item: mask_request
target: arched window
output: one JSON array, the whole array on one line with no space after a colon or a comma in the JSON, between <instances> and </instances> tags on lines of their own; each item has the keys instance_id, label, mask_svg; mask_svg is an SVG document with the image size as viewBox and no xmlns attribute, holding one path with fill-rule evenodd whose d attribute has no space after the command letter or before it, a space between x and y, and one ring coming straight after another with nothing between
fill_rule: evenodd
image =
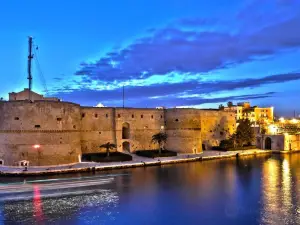
<instances>
[{"instance_id":1,"label":"arched window","mask_svg":"<svg viewBox=\"0 0 300 225\"><path fill-rule=\"evenodd\" d=\"M122 139L129 139L130 137L130 127L129 123L123 123L122 128Z\"/></svg>"}]
</instances>

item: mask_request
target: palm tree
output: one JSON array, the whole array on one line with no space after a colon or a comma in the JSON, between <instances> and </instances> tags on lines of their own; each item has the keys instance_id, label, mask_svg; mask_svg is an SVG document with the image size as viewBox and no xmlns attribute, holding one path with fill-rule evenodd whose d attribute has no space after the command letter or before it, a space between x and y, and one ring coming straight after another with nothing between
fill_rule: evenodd
<instances>
[{"instance_id":1,"label":"palm tree","mask_svg":"<svg viewBox=\"0 0 300 225\"><path fill-rule=\"evenodd\" d=\"M110 149L115 149L116 147L116 145L109 142L105 143L107 144L103 144L99 147L101 148L105 148L106 149L107 157L111 156L110 155Z\"/></svg>"},{"instance_id":2,"label":"palm tree","mask_svg":"<svg viewBox=\"0 0 300 225\"><path fill-rule=\"evenodd\" d=\"M165 132L160 132L158 133L153 135L152 138L151 142L153 143L157 143L159 146L159 154L161 154L161 150L162 151L167 140L168 136Z\"/></svg>"}]
</instances>

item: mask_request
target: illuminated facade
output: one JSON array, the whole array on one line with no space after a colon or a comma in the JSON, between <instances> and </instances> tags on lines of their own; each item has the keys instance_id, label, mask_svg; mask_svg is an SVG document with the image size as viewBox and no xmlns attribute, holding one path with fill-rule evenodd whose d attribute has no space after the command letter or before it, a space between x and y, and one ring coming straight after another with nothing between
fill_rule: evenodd
<instances>
[{"instance_id":1,"label":"illuminated facade","mask_svg":"<svg viewBox=\"0 0 300 225\"><path fill-rule=\"evenodd\" d=\"M270 135L272 134L261 135L261 136L257 138L257 147L262 149L269 150L292 151L299 150L300 150L300 134L295 134L293 135L285 133L286 134L278 134Z\"/></svg>"},{"instance_id":2,"label":"illuminated facade","mask_svg":"<svg viewBox=\"0 0 300 225\"><path fill-rule=\"evenodd\" d=\"M236 119L237 121L241 119L249 119L255 125L262 124L260 123L268 124L273 122L274 120L274 108L272 107L265 107L251 106L249 102L243 102L241 103L237 103L237 105L227 106L229 107L224 107L224 111L228 111L233 112L236 114Z\"/></svg>"},{"instance_id":3,"label":"illuminated facade","mask_svg":"<svg viewBox=\"0 0 300 225\"><path fill-rule=\"evenodd\" d=\"M221 140L226 139L235 132L236 126L235 113L218 110L188 109L170 108L172 109L156 108L123 108L101 107L85 107L74 103L44 99L30 101L26 100L27 94L23 100L0 101L0 156L0 165L18 165L26 163L32 165L53 165L73 163L80 161L81 155L87 153L95 153L106 150L98 147L108 142L115 143L118 151L129 152L133 153L138 150L149 150L159 148L151 142L152 135L164 130L168 135L168 140L165 148L181 153L200 153L204 150L208 150L213 146L218 146Z\"/></svg>"}]
</instances>

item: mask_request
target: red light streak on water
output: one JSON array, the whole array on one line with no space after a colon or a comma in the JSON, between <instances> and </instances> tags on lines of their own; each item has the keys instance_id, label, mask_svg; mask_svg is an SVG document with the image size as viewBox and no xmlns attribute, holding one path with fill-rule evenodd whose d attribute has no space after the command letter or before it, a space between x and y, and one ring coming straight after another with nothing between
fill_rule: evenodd
<instances>
[{"instance_id":1,"label":"red light streak on water","mask_svg":"<svg viewBox=\"0 0 300 225\"><path fill-rule=\"evenodd\" d=\"M42 207L42 202L41 197L40 190L38 185L34 185L33 188L34 192L33 201L33 215L37 221L38 223L43 222L44 218Z\"/></svg>"}]
</instances>

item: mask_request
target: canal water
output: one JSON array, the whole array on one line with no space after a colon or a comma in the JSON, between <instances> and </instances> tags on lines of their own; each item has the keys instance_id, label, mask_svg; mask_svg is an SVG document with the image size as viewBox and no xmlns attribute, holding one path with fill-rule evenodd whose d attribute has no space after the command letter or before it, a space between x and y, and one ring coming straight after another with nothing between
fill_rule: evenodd
<instances>
[{"instance_id":1,"label":"canal water","mask_svg":"<svg viewBox=\"0 0 300 225\"><path fill-rule=\"evenodd\" d=\"M0 224L103 224L146 225L156 224L160 225L205 224L300 224L300 154L284 156L262 156L199 162L152 167L139 168L102 172L29 178L13 178L1 177L0 194Z\"/></svg>"}]
</instances>

